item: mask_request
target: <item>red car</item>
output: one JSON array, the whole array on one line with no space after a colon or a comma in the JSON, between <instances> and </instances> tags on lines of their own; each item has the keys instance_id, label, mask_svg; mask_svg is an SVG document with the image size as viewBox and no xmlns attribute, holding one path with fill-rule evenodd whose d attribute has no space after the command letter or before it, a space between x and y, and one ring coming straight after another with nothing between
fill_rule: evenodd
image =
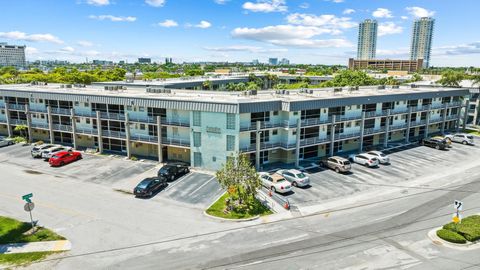
<instances>
[{"instance_id":1,"label":"red car","mask_svg":"<svg viewBox=\"0 0 480 270\"><path fill-rule=\"evenodd\" d=\"M82 156L80 152L76 152L60 151L62 152L55 153L49 160L49 164L52 166L62 166L66 164L70 163L74 161L79 160L83 157Z\"/></svg>"}]
</instances>

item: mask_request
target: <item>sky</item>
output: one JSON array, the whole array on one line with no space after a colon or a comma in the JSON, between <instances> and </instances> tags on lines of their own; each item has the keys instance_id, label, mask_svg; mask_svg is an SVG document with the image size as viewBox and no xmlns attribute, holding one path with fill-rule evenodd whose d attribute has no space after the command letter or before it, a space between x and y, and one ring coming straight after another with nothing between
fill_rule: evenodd
<instances>
[{"instance_id":1,"label":"sky","mask_svg":"<svg viewBox=\"0 0 480 270\"><path fill-rule=\"evenodd\" d=\"M0 0L4 2L1 13L0 42L27 46L27 60L49 59L66 60L74 62L97 59L134 62L139 57L151 57L153 61L163 62L165 57L173 58L174 62L209 61L251 61L255 59L266 63L270 57L287 58L293 63L306 64L340 64L347 65L349 57L355 57L358 34L358 23L365 19L376 19L379 24L379 36L377 42L377 58L408 59L412 27L415 18L430 16L435 18L435 24L431 66L480 66L480 36L478 16L480 1L476 0L260 0L14 0Z\"/></svg>"}]
</instances>

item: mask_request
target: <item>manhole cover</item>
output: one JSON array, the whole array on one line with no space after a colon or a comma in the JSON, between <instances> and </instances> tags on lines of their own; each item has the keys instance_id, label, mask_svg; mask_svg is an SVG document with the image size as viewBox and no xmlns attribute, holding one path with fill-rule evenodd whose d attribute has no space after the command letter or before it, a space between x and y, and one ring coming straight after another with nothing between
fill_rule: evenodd
<instances>
[{"instance_id":1,"label":"manhole cover","mask_svg":"<svg viewBox=\"0 0 480 270\"><path fill-rule=\"evenodd\" d=\"M25 170L23 171L29 174L39 175L43 173L33 170Z\"/></svg>"}]
</instances>

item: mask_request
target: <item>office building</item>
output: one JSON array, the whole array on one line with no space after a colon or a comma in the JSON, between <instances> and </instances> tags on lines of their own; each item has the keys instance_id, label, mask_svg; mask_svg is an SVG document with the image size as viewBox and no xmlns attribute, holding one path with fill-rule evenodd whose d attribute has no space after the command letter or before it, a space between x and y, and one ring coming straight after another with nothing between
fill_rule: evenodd
<instances>
[{"instance_id":1,"label":"office building","mask_svg":"<svg viewBox=\"0 0 480 270\"><path fill-rule=\"evenodd\" d=\"M410 60L414 60L423 59L423 67L428 69L430 62L431 48L433 36L434 25L435 19L428 17L424 17L414 21L412 33L411 45L410 52Z\"/></svg>"},{"instance_id":2,"label":"office building","mask_svg":"<svg viewBox=\"0 0 480 270\"><path fill-rule=\"evenodd\" d=\"M349 69L356 70L383 70L385 69L391 71L406 71L410 73L416 72L423 68L423 59L411 60L403 60L381 59L359 60L351 58L349 60Z\"/></svg>"},{"instance_id":3,"label":"office building","mask_svg":"<svg viewBox=\"0 0 480 270\"><path fill-rule=\"evenodd\" d=\"M257 59L253 59L255 60L252 60L251 64L254 65L259 65L259 60Z\"/></svg>"},{"instance_id":4,"label":"office building","mask_svg":"<svg viewBox=\"0 0 480 270\"><path fill-rule=\"evenodd\" d=\"M269 58L268 62L270 66L271 65L278 65L278 58Z\"/></svg>"},{"instance_id":5,"label":"office building","mask_svg":"<svg viewBox=\"0 0 480 270\"><path fill-rule=\"evenodd\" d=\"M151 58L138 58L138 63L143 64L151 64Z\"/></svg>"},{"instance_id":6,"label":"office building","mask_svg":"<svg viewBox=\"0 0 480 270\"><path fill-rule=\"evenodd\" d=\"M290 65L290 61L288 59L284 58L282 58L279 63L279 65Z\"/></svg>"},{"instance_id":7,"label":"office building","mask_svg":"<svg viewBox=\"0 0 480 270\"><path fill-rule=\"evenodd\" d=\"M25 52L26 46L10 45L6 43L0 43L0 66L12 66L18 68L25 68L26 66L26 61Z\"/></svg>"},{"instance_id":8,"label":"office building","mask_svg":"<svg viewBox=\"0 0 480 270\"><path fill-rule=\"evenodd\" d=\"M92 64L95 65L110 66L114 65L113 64L113 61L106 60L102 60L94 59L96 60L92 60Z\"/></svg>"},{"instance_id":9,"label":"office building","mask_svg":"<svg viewBox=\"0 0 480 270\"><path fill-rule=\"evenodd\" d=\"M375 59L376 55L377 31L378 25L376 20L367 19L359 24L358 40L357 53L357 60L366 60Z\"/></svg>"},{"instance_id":10,"label":"office building","mask_svg":"<svg viewBox=\"0 0 480 270\"><path fill-rule=\"evenodd\" d=\"M87 86L49 84L15 85L0 85L0 134L14 136L16 125L27 125L29 138L50 142L70 144L79 149L91 148L103 153L117 153L140 158L188 162L191 166L212 170L218 169L232 153L242 152L249 155L253 164L260 168L271 163L286 163L297 165L303 160L387 146L391 143L403 143L458 128L467 116L464 109L468 107L469 89L422 87L414 88L403 86L393 88L375 87L322 89L318 90L262 91L251 91L244 94L226 92L178 90L156 87L154 82L148 82L149 85L108 84Z\"/></svg>"}]
</instances>

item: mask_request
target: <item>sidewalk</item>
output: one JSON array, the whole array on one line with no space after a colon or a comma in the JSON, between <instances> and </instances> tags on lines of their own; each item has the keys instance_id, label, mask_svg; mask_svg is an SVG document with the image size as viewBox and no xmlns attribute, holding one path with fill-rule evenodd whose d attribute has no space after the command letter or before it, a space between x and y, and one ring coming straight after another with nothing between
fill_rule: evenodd
<instances>
[{"instance_id":1,"label":"sidewalk","mask_svg":"<svg viewBox=\"0 0 480 270\"><path fill-rule=\"evenodd\" d=\"M58 251L66 251L71 249L71 242L67 240L61 240L57 241L47 241L39 242L17 243L0 245L0 254L5 254L24 253L35 252Z\"/></svg>"}]
</instances>

